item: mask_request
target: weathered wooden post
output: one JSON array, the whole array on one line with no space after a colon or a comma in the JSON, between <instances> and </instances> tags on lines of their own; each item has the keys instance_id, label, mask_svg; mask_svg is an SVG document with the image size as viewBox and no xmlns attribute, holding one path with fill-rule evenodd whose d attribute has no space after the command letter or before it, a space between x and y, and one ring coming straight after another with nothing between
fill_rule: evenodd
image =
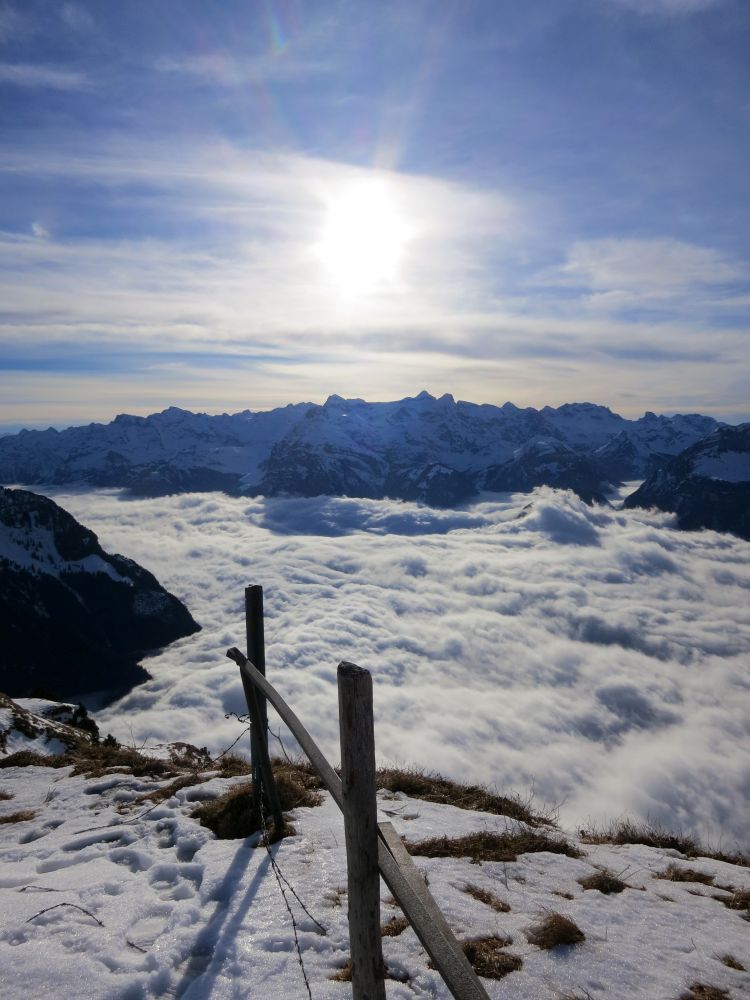
<instances>
[{"instance_id":1,"label":"weathered wooden post","mask_svg":"<svg viewBox=\"0 0 750 1000\"><path fill-rule=\"evenodd\" d=\"M265 650L263 604L263 588L259 584L245 587L245 607L247 658L265 677ZM260 802L260 791L262 783L261 762L264 750L268 755L267 708L266 699L262 692L257 691L242 678L249 712L252 694L256 696L260 721L258 725L251 715L251 753L253 794L256 802Z\"/></svg>"},{"instance_id":2,"label":"weathered wooden post","mask_svg":"<svg viewBox=\"0 0 750 1000\"><path fill-rule=\"evenodd\" d=\"M348 875L348 911L354 1000L385 1000L384 973L380 927L380 900L372 681L369 672L351 663L341 662L337 669L342 770L341 774Z\"/></svg>"}]
</instances>

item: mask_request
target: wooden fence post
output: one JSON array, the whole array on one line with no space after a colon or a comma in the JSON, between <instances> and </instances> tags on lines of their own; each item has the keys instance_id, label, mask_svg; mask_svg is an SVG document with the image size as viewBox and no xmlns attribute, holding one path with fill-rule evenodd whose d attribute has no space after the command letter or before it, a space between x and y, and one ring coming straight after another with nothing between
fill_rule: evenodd
<instances>
[{"instance_id":1,"label":"wooden fence post","mask_svg":"<svg viewBox=\"0 0 750 1000\"><path fill-rule=\"evenodd\" d=\"M351 663L341 662L337 669L342 770L343 807L348 875L348 911L354 1000L385 1000L384 973L380 927L380 898L372 684L369 672Z\"/></svg>"},{"instance_id":2,"label":"wooden fence post","mask_svg":"<svg viewBox=\"0 0 750 1000\"><path fill-rule=\"evenodd\" d=\"M263 588L259 584L245 587L245 605L247 658L265 677L265 652L263 602ZM260 724L251 718L251 752L253 796L256 802L260 802L260 793L262 785L262 772L261 763L264 753L268 755L267 710L266 699L262 692L256 691L251 686L244 688L249 712L251 704L251 692L256 694Z\"/></svg>"}]
</instances>

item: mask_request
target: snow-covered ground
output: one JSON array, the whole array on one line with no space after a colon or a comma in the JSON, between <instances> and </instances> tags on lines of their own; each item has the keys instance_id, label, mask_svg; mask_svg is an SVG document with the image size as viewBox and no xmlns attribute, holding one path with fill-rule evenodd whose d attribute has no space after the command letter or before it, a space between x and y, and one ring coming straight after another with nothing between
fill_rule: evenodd
<instances>
[{"instance_id":1,"label":"snow-covered ground","mask_svg":"<svg viewBox=\"0 0 750 1000\"><path fill-rule=\"evenodd\" d=\"M677 532L672 515L587 506L570 494L543 489L531 494L491 498L462 510L438 510L407 503L345 499L243 499L214 494L192 494L152 500L123 500L117 492L54 492L52 497L98 534L105 549L133 557L185 602L204 629L145 662L154 679L97 715L101 727L126 742L185 740L218 752L234 740L237 726L225 713L245 710L237 669L223 654L244 641L243 587L256 582L265 586L268 673L332 760L339 759L335 665L344 658L358 663L373 673L377 748L380 761L415 762L454 778L535 793L542 802L561 805L562 821L572 828L628 815L687 831L727 850L750 847L750 686L750 545L726 534Z\"/></svg>"},{"instance_id":2,"label":"snow-covered ground","mask_svg":"<svg viewBox=\"0 0 750 1000\"><path fill-rule=\"evenodd\" d=\"M0 789L13 797L0 802L0 819L24 810L34 817L0 825L0 958L3 997L14 1000L29 996L104 1000L284 998L308 997L294 943L294 929L265 849L248 840L217 840L190 815L197 804L242 779L212 778L181 790L155 807L137 800L165 782L115 772L97 778L71 777L70 768L19 767L0 770ZM707 859L680 860L678 853L633 845L616 847L583 845L580 860L551 853L524 854L515 862L471 862L465 858L415 858L459 940L494 935L513 938L505 950L522 958L523 967L501 980L483 980L490 997L535 1000L567 998L676 1000L695 982L726 989L733 999L750 995L750 974L724 962L750 968L750 934L744 912L724 906L730 891L700 883L658 879L671 863L714 876L716 886L750 889L750 871ZM282 873L314 919L310 919L287 890L312 998L322 1000L351 997L351 984L331 980L348 959L344 836L340 814L327 793L321 806L293 811L296 834L271 848ZM379 793L380 815L409 840L506 829L514 823L504 817ZM410 928L383 941L385 960L394 979L386 982L389 1000L450 996ZM569 916L586 935L583 943L544 951L529 942L525 933L549 910ZM585 888L578 881L602 868L618 874L629 886L616 896ZM488 891L510 908L500 913L465 891L468 885ZM382 921L399 913L382 886Z\"/></svg>"}]
</instances>

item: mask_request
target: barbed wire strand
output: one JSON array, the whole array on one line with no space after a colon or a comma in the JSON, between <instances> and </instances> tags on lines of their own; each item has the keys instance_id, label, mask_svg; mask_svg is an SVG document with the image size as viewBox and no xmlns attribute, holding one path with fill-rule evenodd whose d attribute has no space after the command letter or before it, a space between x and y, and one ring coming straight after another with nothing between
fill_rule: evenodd
<instances>
[{"instance_id":1,"label":"barbed wire strand","mask_svg":"<svg viewBox=\"0 0 750 1000\"><path fill-rule=\"evenodd\" d=\"M287 910L291 919L295 946L309 1000L313 1000L310 985L305 968L297 931L297 924L282 882L280 870L270 848L269 835L264 815L263 789L261 785L259 805L259 812L263 835L262 839L274 874Z\"/></svg>"}]
</instances>

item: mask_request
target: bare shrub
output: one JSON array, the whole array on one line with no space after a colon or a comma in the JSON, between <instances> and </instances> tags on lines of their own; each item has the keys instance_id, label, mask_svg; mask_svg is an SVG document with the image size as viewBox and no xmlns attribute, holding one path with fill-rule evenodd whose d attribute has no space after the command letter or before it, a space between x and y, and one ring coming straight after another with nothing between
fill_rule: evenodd
<instances>
[{"instance_id":1,"label":"bare shrub","mask_svg":"<svg viewBox=\"0 0 750 1000\"><path fill-rule=\"evenodd\" d=\"M431 857L469 857L473 862L486 861L515 861L520 854L546 851L576 858L580 857L580 853L575 847L562 837L554 837L542 832L522 830L512 832L508 831L497 833L482 831L456 838L440 837L414 842L404 842L410 854Z\"/></svg>"},{"instance_id":2,"label":"bare shrub","mask_svg":"<svg viewBox=\"0 0 750 1000\"><path fill-rule=\"evenodd\" d=\"M490 891L473 884L466 884L463 888L464 892L470 895L475 899L489 906L497 912L509 912L511 908L509 904Z\"/></svg>"},{"instance_id":3,"label":"bare shrub","mask_svg":"<svg viewBox=\"0 0 750 1000\"><path fill-rule=\"evenodd\" d=\"M509 937L487 936L481 938L461 941L461 946L468 960L478 975L485 978L500 979L512 972L520 969L523 963L521 957L502 950L513 942Z\"/></svg>"},{"instance_id":4,"label":"bare shrub","mask_svg":"<svg viewBox=\"0 0 750 1000\"><path fill-rule=\"evenodd\" d=\"M526 935L530 943L542 949L551 949L563 945L575 945L585 940L585 935L571 918L557 912L549 912L537 924L530 928Z\"/></svg>"}]
</instances>

